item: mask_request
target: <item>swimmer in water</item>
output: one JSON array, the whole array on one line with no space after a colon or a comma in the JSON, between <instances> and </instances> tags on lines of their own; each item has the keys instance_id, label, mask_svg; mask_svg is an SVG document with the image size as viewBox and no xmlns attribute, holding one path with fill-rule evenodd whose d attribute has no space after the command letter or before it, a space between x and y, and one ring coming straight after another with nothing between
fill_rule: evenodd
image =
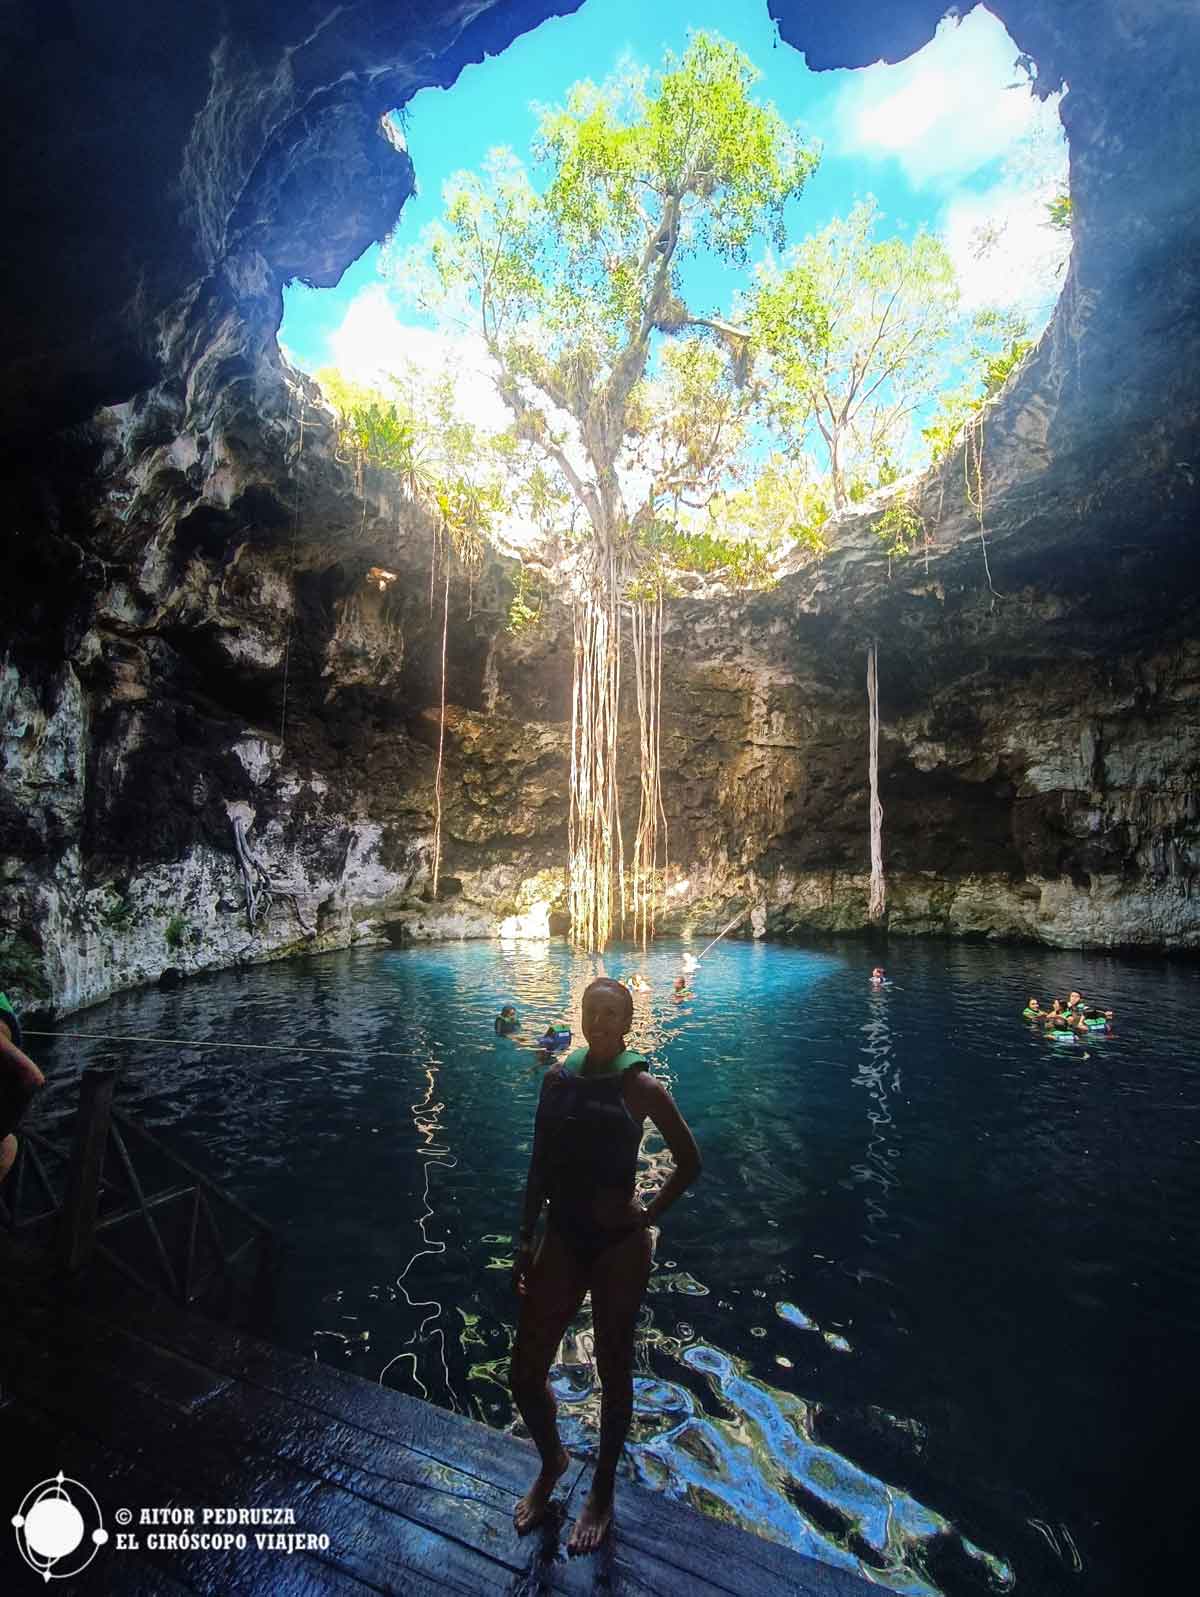
<instances>
[{"instance_id":1,"label":"swimmer in water","mask_svg":"<svg viewBox=\"0 0 1200 1597\"><path fill-rule=\"evenodd\" d=\"M887 979L883 967L874 967L871 973L870 979L870 984L876 986L881 986L885 984Z\"/></svg>"},{"instance_id":2,"label":"swimmer in water","mask_svg":"<svg viewBox=\"0 0 1200 1597\"><path fill-rule=\"evenodd\" d=\"M495 1019L494 1026L495 1035L506 1036L515 1032L519 1026L519 1020L514 1006L510 1004L505 1004Z\"/></svg>"},{"instance_id":3,"label":"swimmer in water","mask_svg":"<svg viewBox=\"0 0 1200 1597\"><path fill-rule=\"evenodd\" d=\"M693 996L692 991L688 986L686 976L680 975L675 979L672 995L676 1002L681 1002Z\"/></svg>"}]
</instances>

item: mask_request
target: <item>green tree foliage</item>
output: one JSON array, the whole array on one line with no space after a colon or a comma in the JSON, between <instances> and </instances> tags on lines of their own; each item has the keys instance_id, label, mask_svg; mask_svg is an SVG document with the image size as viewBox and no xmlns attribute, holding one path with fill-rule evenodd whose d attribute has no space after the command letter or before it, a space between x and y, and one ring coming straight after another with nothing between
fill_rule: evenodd
<instances>
[{"instance_id":1,"label":"green tree foliage","mask_svg":"<svg viewBox=\"0 0 1200 1597\"><path fill-rule=\"evenodd\" d=\"M798 543L817 557L828 549L826 526L833 510L827 482L811 480L806 463L775 454L768 458L744 488L716 499L710 507L710 517L727 538L742 536L762 548L768 557L786 545Z\"/></svg>"},{"instance_id":2,"label":"green tree foliage","mask_svg":"<svg viewBox=\"0 0 1200 1597\"><path fill-rule=\"evenodd\" d=\"M924 520L911 504L907 492L897 496L874 523L874 530L884 543L889 556L901 556L910 553L917 542L924 538L926 530Z\"/></svg>"},{"instance_id":3,"label":"green tree foliage","mask_svg":"<svg viewBox=\"0 0 1200 1597\"><path fill-rule=\"evenodd\" d=\"M523 564L519 564L513 587L513 593L508 612L507 629L511 634L518 635L532 629L540 621L545 600L545 590L537 575Z\"/></svg>"},{"instance_id":4,"label":"green tree foliage","mask_svg":"<svg viewBox=\"0 0 1200 1597\"><path fill-rule=\"evenodd\" d=\"M600 87L588 81L573 86L563 107L543 108L534 152L546 181L536 190L524 166L509 151L494 151L483 176L460 172L448 185L445 217L395 260L396 280L444 318L474 327L495 363L497 388L514 416L518 435L537 449L586 516L598 548L608 554L624 546L634 528L654 525L679 494L706 493L739 440L728 424L740 398L747 340L743 331L685 305L679 271L687 259L703 251L741 262L754 236L763 233L782 245L783 207L802 188L818 158L772 109L750 98L757 72L736 48L713 35L696 34L682 58L668 55L658 75L630 67ZM677 341L677 349L652 372L652 355L664 337ZM626 502L634 478L641 485L633 503Z\"/></svg>"},{"instance_id":5,"label":"green tree foliage","mask_svg":"<svg viewBox=\"0 0 1200 1597\"><path fill-rule=\"evenodd\" d=\"M318 369L315 378L338 417L337 456L354 466L360 494L365 469L369 466L390 474L408 499L421 501L430 497L436 478L429 456L428 438L421 438L409 394L400 379L391 379L389 392L352 382L334 367Z\"/></svg>"},{"instance_id":6,"label":"green tree foliage","mask_svg":"<svg viewBox=\"0 0 1200 1597\"><path fill-rule=\"evenodd\" d=\"M389 475L406 498L423 506L467 565L477 564L482 555L484 536L502 505L502 463L490 440L456 414L453 378L448 373L432 381L413 368L390 379L388 392L351 382L331 367L315 374L323 392L339 414L338 447L341 457L355 465L359 478L367 465Z\"/></svg>"},{"instance_id":7,"label":"green tree foliage","mask_svg":"<svg viewBox=\"0 0 1200 1597\"><path fill-rule=\"evenodd\" d=\"M765 404L793 455L813 449L828 475L835 509L851 503L854 483L878 480L880 468L902 451L912 414L933 395L943 378L959 325L959 290L949 254L938 240L923 232L911 240L876 238L879 216L875 200L866 200L791 251L781 264L765 264L746 305L749 323L766 372Z\"/></svg>"},{"instance_id":8,"label":"green tree foliage","mask_svg":"<svg viewBox=\"0 0 1200 1597\"><path fill-rule=\"evenodd\" d=\"M977 314L972 325L975 338L968 357L973 364L973 373L965 382L941 394L932 419L921 431L929 449L930 463L935 465L950 453L968 424L999 392L1033 347L1025 321L1018 312L987 310Z\"/></svg>"},{"instance_id":9,"label":"green tree foliage","mask_svg":"<svg viewBox=\"0 0 1200 1597\"><path fill-rule=\"evenodd\" d=\"M739 588L759 588L771 581L770 548L745 539L723 537L712 531L701 529L687 530L668 523L661 523L647 530L644 536L646 548L663 556L663 574L654 579L664 586L668 584L674 571L718 576Z\"/></svg>"},{"instance_id":10,"label":"green tree foliage","mask_svg":"<svg viewBox=\"0 0 1200 1597\"><path fill-rule=\"evenodd\" d=\"M1062 231L1070 231L1073 217L1073 208L1071 196L1066 192L1061 192L1044 204L1047 215L1047 226Z\"/></svg>"}]
</instances>

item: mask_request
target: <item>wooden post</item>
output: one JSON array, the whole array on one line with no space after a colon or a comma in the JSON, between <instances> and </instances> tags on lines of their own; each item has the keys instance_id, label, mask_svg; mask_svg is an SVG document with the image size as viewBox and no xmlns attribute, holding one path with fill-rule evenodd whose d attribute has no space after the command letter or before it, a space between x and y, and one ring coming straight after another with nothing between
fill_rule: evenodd
<instances>
[{"instance_id":1,"label":"wooden post","mask_svg":"<svg viewBox=\"0 0 1200 1597\"><path fill-rule=\"evenodd\" d=\"M69 1171L59 1239L59 1251L63 1267L69 1272L75 1272L88 1262L93 1250L101 1180L108 1140L116 1072L112 1068L88 1067L81 1077L79 1108L74 1147Z\"/></svg>"}]
</instances>

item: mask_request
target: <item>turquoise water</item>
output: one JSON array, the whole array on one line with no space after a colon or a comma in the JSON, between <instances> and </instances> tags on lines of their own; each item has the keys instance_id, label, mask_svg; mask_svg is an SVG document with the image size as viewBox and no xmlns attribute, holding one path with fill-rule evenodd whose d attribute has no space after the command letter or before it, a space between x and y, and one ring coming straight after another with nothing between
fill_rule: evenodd
<instances>
[{"instance_id":1,"label":"turquoise water","mask_svg":"<svg viewBox=\"0 0 1200 1597\"><path fill-rule=\"evenodd\" d=\"M1141 1591L1176 1503L1191 1496L1169 1463L1171 1447L1193 1434L1200 1190L1200 1074L1187 1038L1200 1019L1200 970L1192 966L952 944L893 944L886 989L867 986L873 954L857 941L815 951L724 940L704 958L687 1003L669 997L684 945L587 960L556 944L510 951L489 944L333 955L121 998L63 1023L78 1030L184 1038L199 1046L57 1042L39 1049L53 1082L39 1113L51 1115L83 1063L120 1063L120 1100L280 1228L288 1244L277 1334L296 1349L504 1428L515 1424L505 1381L515 1310L507 1276L542 1069L535 1051L491 1032L500 1002L514 1001L530 1037L554 1019L578 1024L578 995L594 974L644 972L654 990L638 1000L632 1043L650 1052L694 1130L706 1161L702 1179L666 1217L639 1334L635 1423L625 1468L637 1480L907 1593ZM1066 1049L1049 1044L1018 1019L1026 996L1064 994L1074 985L1117 1011L1116 1034ZM568 1443L594 1450L599 1419L586 1306L554 1373ZM233 1041L315 1048L315 1053L236 1053ZM644 1144L642 1182L652 1186L663 1154L654 1136Z\"/></svg>"}]
</instances>

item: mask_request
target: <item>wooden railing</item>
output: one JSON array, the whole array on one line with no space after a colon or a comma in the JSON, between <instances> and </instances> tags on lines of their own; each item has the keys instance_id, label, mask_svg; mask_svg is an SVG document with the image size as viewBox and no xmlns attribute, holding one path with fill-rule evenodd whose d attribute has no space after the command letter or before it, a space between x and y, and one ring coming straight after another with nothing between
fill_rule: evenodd
<instances>
[{"instance_id":1,"label":"wooden railing","mask_svg":"<svg viewBox=\"0 0 1200 1597\"><path fill-rule=\"evenodd\" d=\"M0 1224L16 1235L55 1246L62 1269L73 1275L100 1257L145 1291L165 1293L177 1302L231 1318L261 1320L268 1313L276 1254L274 1233L265 1222L112 1105L116 1072L94 1066L83 1073L73 1139L66 1141L62 1120L54 1131L22 1130L17 1161L0 1191Z\"/></svg>"},{"instance_id":2,"label":"wooden railing","mask_svg":"<svg viewBox=\"0 0 1200 1597\"><path fill-rule=\"evenodd\" d=\"M53 1233L61 1213L70 1153L44 1132L23 1128L19 1132L17 1157L8 1177L0 1186L0 1226L14 1235L26 1236L33 1240L44 1240Z\"/></svg>"}]
</instances>

